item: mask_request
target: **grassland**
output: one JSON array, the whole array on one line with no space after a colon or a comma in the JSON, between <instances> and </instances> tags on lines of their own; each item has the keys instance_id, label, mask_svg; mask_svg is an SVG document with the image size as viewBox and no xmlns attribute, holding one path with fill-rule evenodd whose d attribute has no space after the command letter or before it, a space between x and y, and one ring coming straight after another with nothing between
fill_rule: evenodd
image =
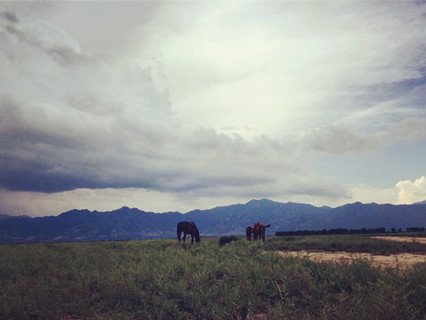
<instances>
[{"instance_id":1,"label":"grassland","mask_svg":"<svg viewBox=\"0 0 426 320\"><path fill-rule=\"evenodd\" d=\"M180 245L171 240L83 243L14 245L0 245L0 319L29 319L32 314L40 319L253 319L262 314L269 319L424 319L425 314L426 278L426 264L418 264L406 270L391 268L375 268L367 260L356 260L351 263L340 265L329 262L314 262L304 259L291 257L283 258L272 252L286 244L308 241L304 239L269 238L265 243L248 243L242 239L220 247L217 239L204 240L198 245ZM329 243L340 242L336 238ZM317 238L316 243L326 240Z\"/></svg>"},{"instance_id":2,"label":"grassland","mask_svg":"<svg viewBox=\"0 0 426 320\"><path fill-rule=\"evenodd\" d=\"M337 251L356 252L379 254L410 253L417 253L426 254L426 245L419 242L394 242L383 239L373 238L368 235L318 235L314 236L299 236L277 237L270 238L266 245L269 250L283 250L298 251L302 250L321 251L328 251L333 252Z\"/></svg>"}]
</instances>

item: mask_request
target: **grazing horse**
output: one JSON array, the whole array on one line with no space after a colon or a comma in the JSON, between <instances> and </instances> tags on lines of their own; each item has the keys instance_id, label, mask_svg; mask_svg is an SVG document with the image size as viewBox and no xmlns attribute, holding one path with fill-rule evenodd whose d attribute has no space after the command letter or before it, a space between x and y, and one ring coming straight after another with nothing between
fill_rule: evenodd
<instances>
[{"instance_id":1,"label":"grazing horse","mask_svg":"<svg viewBox=\"0 0 426 320\"><path fill-rule=\"evenodd\" d=\"M253 228L254 227L248 226L246 228L246 237L248 241L251 241L252 238Z\"/></svg>"},{"instance_id":2,"label":"grazing horse","mask_svg":"<svg viewBox=\"0 0 426 320\"><path fill-rule=\"evenodd\" d=\"M181 234L183 231L183 241L185 242L186 237L187 233L191 235L191 243L194 243L194 238L196 243L197 242L201 242L200 237L198 229L196 225L193 221L189 222L190 221L183 221L178 223L177 228L177 235L178 241L180 244L181 238Z\"/></svg>"},{"instance_id":3,"label":"grazing horse","mask_svg":"<svg viewBox=\"0 0 426 320\"><path fill-rule=\"evenodd\" d=\"M271 226L269 225L271 224L265 225L261 224L263 223L257 222L254 224L253 231L253 240L262 239L263 242L265 239L265 229Z\"/></svg>"}]
</instances>

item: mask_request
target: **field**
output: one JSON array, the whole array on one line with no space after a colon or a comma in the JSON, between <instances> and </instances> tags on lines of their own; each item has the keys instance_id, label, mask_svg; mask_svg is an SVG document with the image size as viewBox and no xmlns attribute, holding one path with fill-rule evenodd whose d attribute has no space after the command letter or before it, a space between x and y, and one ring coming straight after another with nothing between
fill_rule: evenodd
<instances>
[{"instance_id":1,"label":"field","mask_svg":"<svg viewBox=\"0 0 426 320\"><path fill-rule=\"evenodd\" d=\"M272 248L276 247L281 248L277 252L284 256L288 256L308 258L314 261L332 261L338 263L347 263L356 259L363 259L367 260L374 266L383 267L408 268L415 264L422 262L426 262L426 237L392 236L351 236L328 236L306 237L287 237L285 241L273 240L269 244ZM392 243L388 241L395 241L400 243ZM290 248L294 250L287 250Z\"/></svg>"},{"instance_id":2,"label":"field","mask_svg":"<svg viewBox=\"0 0 426 320\"><path fill-rule=\"evenodd\" d=\"M275 252L284 250L335 251L378 253L387 255L404 252L423 255L426 251L424 244L412 242L394 242L362 236L312 236L308 237L271 237L265 242L248 243L243 238L220 247L217 239L205 239L198 245L179 245L173 240L80 243L9 245L0 245L0 319L256 319L424 319L426 310L424 298L426 294L426 263L417 263L405 268L375 266L367 259L357 259L337 262L329 261L316 261L300 256L282 256Z\"/></svg>"}]
</instances>

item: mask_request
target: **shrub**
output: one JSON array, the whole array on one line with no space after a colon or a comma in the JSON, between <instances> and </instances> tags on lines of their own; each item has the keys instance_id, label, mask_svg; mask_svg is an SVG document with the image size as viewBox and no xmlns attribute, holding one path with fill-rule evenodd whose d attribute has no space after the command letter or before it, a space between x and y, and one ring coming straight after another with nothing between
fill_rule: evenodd
<instances>
[{"instance_id":1,"label":"shrub","mask_svg":"<svg viewBox=\"0 0 426 320\"><path fill-rule=\"evenodd\" d=\"M218 242L220 246L222 246L238 240L238 237L234 236L223 236L225 237L220 237Z\"/></svg>"}]
</instances>

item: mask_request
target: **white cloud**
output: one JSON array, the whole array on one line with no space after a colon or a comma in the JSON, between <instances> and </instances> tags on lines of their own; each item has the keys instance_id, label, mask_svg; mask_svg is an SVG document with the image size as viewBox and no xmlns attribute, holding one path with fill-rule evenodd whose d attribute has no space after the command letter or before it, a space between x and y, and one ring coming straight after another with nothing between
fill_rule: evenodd
<instances>
[{"instance_id":1,"label":"white cloud","mask_svg":"<svg viewBox=\"0 0 426 320\"><path fill-rule=\"evenodd\" d=\"M359 126L374 131L366 122L371 121L371 116L390 117L401 114L401 110L390 105L378 110L377 105L388 99L389 91L395 91L394 84L404 81L421 78L422 55L424 44L423 30L426 23L421 14L426 8L414 4L376 3L343 4L305 3L297 5L288 3L259 5L255 2L250 4L234 3L222 6L193 6L189 5L168 7L156 13L155 18L148 22L149 35L145 34L140 54L141 61L150 55L155 55L163 62L174 109L185 118L187 125L219 128L232 126L237 128L252 127L262 133L274 135L303 130L333 122L350 121L356 117L360 120ZM190 22L178 23L181 17L191 15ZM204 116L207 111L210 117Z\"/></svg>"},{"instance_id":2,"label":"white cloud","mask_svg":"<svg viewBox=\"0 0 426 320\"><path fill-rule=\"evenodd\" d=\"M409 204L426 200L426 177L424 176L412 181L410 180L404 180L400 181L395 185L398 189L398 203L403 204Z\"/></svg>"}]
</instances>

